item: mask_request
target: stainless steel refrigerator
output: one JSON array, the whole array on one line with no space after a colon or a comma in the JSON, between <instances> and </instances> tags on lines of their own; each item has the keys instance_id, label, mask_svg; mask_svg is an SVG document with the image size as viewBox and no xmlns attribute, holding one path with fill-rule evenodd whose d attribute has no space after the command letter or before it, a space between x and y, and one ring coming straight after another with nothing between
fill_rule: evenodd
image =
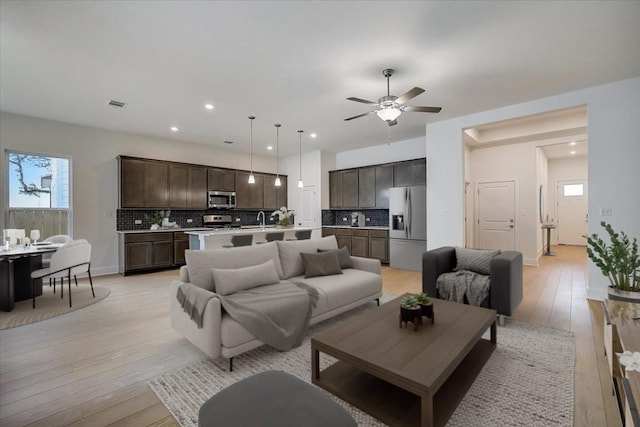
<instances>
[{"instance_id":1,"label":"stainless steel refrigerator","mask_svg":"<svg viewBox=\"0 0 640 427\"><path fill-rule=\"evenodd\" d=\"M390 188L389 197L389 254L391 267L417 271L421 271L422 254L426 251L426 186L410 186Z\"/></svg>"}]
</instances>

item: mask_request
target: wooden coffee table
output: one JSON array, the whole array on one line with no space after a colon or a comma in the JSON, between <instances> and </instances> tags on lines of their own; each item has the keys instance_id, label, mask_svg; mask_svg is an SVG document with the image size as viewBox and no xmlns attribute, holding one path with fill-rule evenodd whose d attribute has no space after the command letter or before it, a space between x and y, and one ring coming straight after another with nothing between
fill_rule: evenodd
<instances>
[{"instance_id":1,"label":"wooden coffee table","mask_svg":"<svg viewBox=\"0 0 640 427\"><path fill-rule=\"evenodd\" d=\"M496 311L434 299L435 325L425 321L417 332L411 327L399 328L398 323L400 297L314 336L311 340L312 382L387 424L394 426L444 426L490 356L496 345ZM320 372L320 352L333 356L339 361ZM480 338L488 328L492 329L490 340Z\"/></svg>"}]
</instances>

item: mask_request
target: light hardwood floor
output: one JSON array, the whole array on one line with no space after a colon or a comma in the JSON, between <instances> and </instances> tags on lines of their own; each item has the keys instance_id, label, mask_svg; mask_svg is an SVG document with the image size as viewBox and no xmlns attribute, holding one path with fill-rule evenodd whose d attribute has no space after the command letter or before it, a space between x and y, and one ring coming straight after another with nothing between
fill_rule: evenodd
<instances>
[{"instance_id":1,"label":"light hardwood floor","mask_svg":"<svg viewBox=\"0 0 640 427\"><path fill-rule=\"evenodd\" d=\"M52 319L0 332L0 426L46 426L67 425L90 426L120 425L141 426L173 426L177 425L168 412L146 385L146 381L159 374L182 367L206 356L173 331L169 323L168 284L178 273L173 271L126 277L116 276L97 277L94 282L98 286L109 286L111 295L98 304ZM586 300L586 253L583 247L555 247L558 257L542 257L540 267L525 267L524 299L513 317L518 320L574 331L576 341L574 426L620 426L620 420L611 392L611 382L608 376L602 345L602 313L599 303ZM384 293L397 295L406 292L418 292L421 287L421 274L383 267ZM242 363L241 355L235 363Z\"/></svg>"}]
</instances>

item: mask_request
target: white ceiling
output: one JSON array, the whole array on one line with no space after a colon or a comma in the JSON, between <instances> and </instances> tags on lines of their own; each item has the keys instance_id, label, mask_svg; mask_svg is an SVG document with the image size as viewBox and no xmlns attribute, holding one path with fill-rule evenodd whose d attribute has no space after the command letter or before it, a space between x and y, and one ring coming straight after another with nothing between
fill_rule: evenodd
<instances>
[{"instance_id":1,"label":"white ceiling","mask_svg":"<svg viewBox=\"0 0 640 427\"><path fill-rule=\"evenodd\" d=\"M343 119L369 110L367 105L344 100L352 96L376 101L387 92L382 68L397 69L391 80L391 94L399 95L416 85L427 90L407 104L443 107L440 114L404 113L390 130L392 142L424 136L427 123L640 75L640 1L559 2L464 2L384 2L372 1L344 2L100 1L4 1L0 2L0 109L6 112L248 151L249 127L247 115L254 114L254 148L262 155L275 139L274 123L281 123L281 155L297 153L297 128L306 130L303 151L321 149L336 151L387 143L387 125L373 114L347 123ZM118 110L106 105L110 99L126 102L126 107ZM214 111L203 109L206 102L214 103ZM313 131L319 135L314 141L307 136ZM236 141L235 145L221 145L224 140ZM175 125L181 130L175 134L168 129Z\"/></svg>"}]
</instances>

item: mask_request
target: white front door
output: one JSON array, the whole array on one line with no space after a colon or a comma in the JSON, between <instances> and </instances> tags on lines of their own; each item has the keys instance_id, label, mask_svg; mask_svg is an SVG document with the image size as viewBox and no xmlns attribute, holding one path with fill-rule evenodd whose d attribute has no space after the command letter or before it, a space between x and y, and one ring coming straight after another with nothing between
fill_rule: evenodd
<instances>
[{"instance_id":1,"label":"white front door","mask_svg":"<svg viewBox=\"0 0 640 427\"><path fill-rule=\"evenodd\" d=\"M586 246L586 240L583 236L588 233L588 205L587 180L573 180L571 181L558 181L556 188L558 214L558 221L556 230L557 236L557 243L565 245L577 245Z\"/></svg>"},{"instance_id":2,"label":"white front door","mask_svg":"<svg viewBox=\"0 0 640 427\"><path fill-rule=\"evenodd\" d=\"M315 185L307 185L309 186L304 186L302 196L302 211L300 219L299 224L305 227L314 227L319 225L317 221L318 216L317 207L317 198L316 189Z\"/></svg>"},{"instance_id":3,"label":"white front door","mask_svg":"<svg viewBox=\"0 0 640 427\"><path fill-rule=\"evenodd\" d=\"M514 181L504 181L502 182L492 182L478 183L478 215L477 224L478 228L477 233L478 237L476 247L486 249L515 250L515 185Z\"/></svg>"}]
</instances>

